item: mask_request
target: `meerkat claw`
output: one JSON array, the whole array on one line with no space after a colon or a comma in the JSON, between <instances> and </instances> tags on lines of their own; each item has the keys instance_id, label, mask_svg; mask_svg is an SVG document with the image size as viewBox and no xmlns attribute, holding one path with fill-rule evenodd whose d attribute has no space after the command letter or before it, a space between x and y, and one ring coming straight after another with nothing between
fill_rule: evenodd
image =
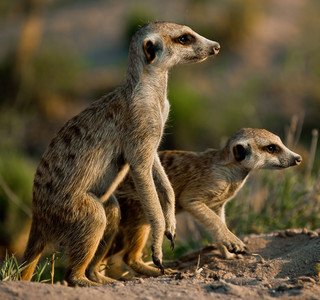
<instances>
[{"instance_id":1,"label":"meerkat claw","mask_svg":"<svg viewBox=\"0 0 320 300\"><path fill-rule=\"evenodd\" d=\"M174 251L175 244L175 240L173 240L175 239L171 240L171 250Z\"/></svg>"},{"instance_id":2,"label":"meerkat claw","mask_svg":"<svg viewBox=\"0 0 320 300\"><path fill-rule=\"evenodd\" d=\"M171 243L171 249L173 252L175 245L175 234L174 236L169 232L165 232L165 234L168 239Z\"/></svg>"},{"instance_id":3,"label":"meerkat claw","mask_svg":"<svg viewBox=\"0 0 320 300\"><path fill-rule=\"evenodd\" d=\"M159 267L162 274L163 275L165 275L165 271L163 266L162 263L160 267Z\"/></svg>"},{"instance_id":4,"label":"meerkat claw","mask_svg":"<svg viewBox=\"0 0 320 300\"><path fill-rule=\"evenodd\" d=\"M243 255L248 254L248 250L246 246L244 250L239 252L239 254L245 254Z\"/></svg>"},{"instance_id":5,"label":"meerkat claw","mask_svg":"<svg viewBox=\"0 0 320 300\"><path fill-rule=\"evenodd\" d=\"M153 255L152 256L153 262L160 270L163 276L165 274L164 267L159 259Z\"/></svg>"}]
</instances>

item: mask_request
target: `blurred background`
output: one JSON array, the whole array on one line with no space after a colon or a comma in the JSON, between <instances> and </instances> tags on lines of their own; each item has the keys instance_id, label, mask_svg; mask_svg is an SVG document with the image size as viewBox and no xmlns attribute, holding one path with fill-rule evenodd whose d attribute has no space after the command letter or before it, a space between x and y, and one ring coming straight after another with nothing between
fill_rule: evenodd
<instances>
[{"instance_id":1,"label":"blurred background","mask_svg":"<svg viewBox=\"0 0 320 300\"><path fill-rule=\"evenodd\" d=\"M178 66L170 71L169 86L169 99L171 103L171 111L161 148L199 151L209 148L218 148L236 131L243 127L265 128L279 135L288 146L303 156L303 165L284 171L266 171L253 174L241 192L227 207L227 219L230 229L237 234L260 232L292 227L306 227L310 229L320 227L320 202L319 151L317 147L317 139L320 122L320 2L316 0L270 0L266 1L208 0L142 0L138 1L104 0L13 0L0 2L0 259L8 251L20 256L25 247L30 224L33 176L42 154L53 136L67 120L93 102L119 85L125 77L129 41L133 33L142 25L150 21L164 20L187 25L202 35L222 44L219 55L200 64ZM174 255L178 255L190 247L198 247L212 241L211 235L186 215L178 218L178 247ZM168 251L167 258L173 257Z\"/></svg>"}]
</instances>

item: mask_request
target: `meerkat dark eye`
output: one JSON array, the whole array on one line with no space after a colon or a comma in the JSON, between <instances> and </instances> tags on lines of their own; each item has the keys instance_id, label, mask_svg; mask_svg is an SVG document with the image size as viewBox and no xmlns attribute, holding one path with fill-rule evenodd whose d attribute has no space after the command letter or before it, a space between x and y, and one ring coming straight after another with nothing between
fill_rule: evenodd
<instances>
[{"instance_id":1,"label":"meerkat dark eye","mask_svg":"<svg viewBox=\"0 0 320 300\"><path fill-rule=\"evenodd\" d=\"M176 43L177 42L183 45L188 45L192 43L195 39L195 37L189 34L184 34L180 36L176 39Z\"/></svg>"},{"instance_id":2,"label":"meerkat dark eye","mask_svg":"<svg viewBox=\"0 0 320 300\"><path fill-rule=\"evenodd\" d=\"M272 144L270 145L269 145L265 147L266 151L272 154L276 152L277 150L277 146L273 144Z\"/></svg>"}]
</instances>

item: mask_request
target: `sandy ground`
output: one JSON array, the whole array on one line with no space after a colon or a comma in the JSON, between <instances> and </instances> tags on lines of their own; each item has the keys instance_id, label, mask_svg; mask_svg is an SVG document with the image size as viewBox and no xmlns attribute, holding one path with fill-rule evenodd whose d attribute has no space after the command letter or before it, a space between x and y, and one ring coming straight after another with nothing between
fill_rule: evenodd
<instances>
[{"instance_id":1,"label":"sandy ground","mask_svg":"<svg viewBox=\"0 0 320 300\"><path fill-rule=\"evenodd\" d=\"M269 299L277 298L286 299L320 299L320 288L319 279L317 275L316 266L320 259L320 230L312 231L296 229L258 235L250 235L242 237L247 246L249 254L240 259L230 261L221 259L214 245L209 245L201 250L190 253L171 263L170 267L180 271L176 274L163 276L156 278L139 278L123 282L119 282L106 286L87 288L73 288L58 284L51 284L28 282L0 282L0 299L76 299L143 299L147 300L158 299Z\"/></svg>"}]
</instances>

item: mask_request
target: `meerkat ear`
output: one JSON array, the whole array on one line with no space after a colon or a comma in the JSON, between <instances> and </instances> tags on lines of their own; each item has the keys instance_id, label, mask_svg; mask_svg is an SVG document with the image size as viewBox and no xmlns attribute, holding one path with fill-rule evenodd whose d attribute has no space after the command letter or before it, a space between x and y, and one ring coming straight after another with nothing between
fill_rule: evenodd
<instances>
[{"instance_id":1,"label":"meerkat ear","mask_svg":"<svg viewBox=\"0 0 320 300\"><path fill-rule=\"evenodd\" d=\"M234 144L233 150L233 154L236 160L236 161L240 161L244 160L247 154L248 154L248 150L241 144L236 144L235 146Z\"/></svg>"},{"instance_id":2,"label":"meerkat ear","mask_svg":"<svg viewBox=\"0 0 320 300\"><path fill-rule=\"evenodd\" d=\"M143 41L143 49L148 63L151 64L155 59L157 55L157 52L161 51L163 47L162 46L162 42L158 40L159 41L154 41L148 38Z\"/></svg>"}]
</instances>

